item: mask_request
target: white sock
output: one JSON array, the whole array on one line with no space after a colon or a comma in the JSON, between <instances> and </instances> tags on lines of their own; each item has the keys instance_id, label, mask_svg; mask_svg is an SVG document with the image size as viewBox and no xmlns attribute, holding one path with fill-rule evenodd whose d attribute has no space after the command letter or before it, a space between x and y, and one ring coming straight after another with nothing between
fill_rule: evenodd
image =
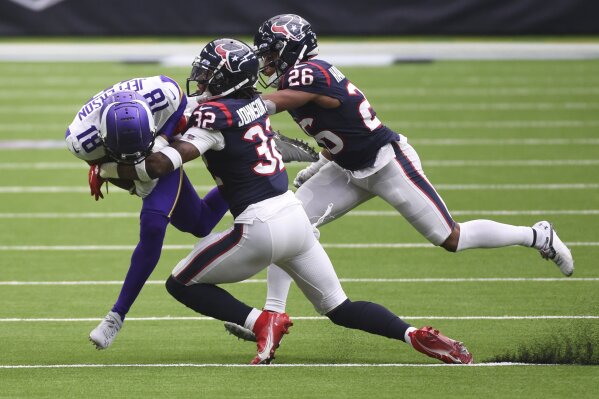
<instances>
[{"instance_id":1,"label":"white sock","mask_svg":"<svg viewBox=\"0 0 599 399\"><path fill-rule=\"evenodd\" d=\"M266 302L264 308L266 310L272 311L284 314L286 306L286 301L292 279L284 270L273 264L268 267L267 274L267 293Z\"/></svg>"},{"instance_id":2,"label":"white sock","mask_svg":"<svg viewBox=\"0 0 599 399\"><path fill-rule=\"evenodd\" d=\"M533 245L533 229L530 227L509 225L488 220L475 220L460 224L460 234L457 251L474 248L496 248L514 245L529 246Z\"/></svg>"},{"instance_id":3,"label":"white sock","mask_svg":"<svg viewBox=\"0 0 599 399\"><path fill-rule=\"evenodd\" d=\"M250 330L253 331L253 328L258 317L261 315L262 311L259 310L255 308L253 308L249 315L248 315L244 324L245 328Z\"/></svg>"},{"instance_id":4,"label":"white sock","mask_svg":"<svg viewBox=\"0 0 599 399\"><path fill-rule=\"evenodd\" d=\"M410 336L409 335L410 332L417 330L417 328L413 327L409 327L406 331L404 337L405 342L411 346L413 347Z\"/></svg>"}]
</instances>

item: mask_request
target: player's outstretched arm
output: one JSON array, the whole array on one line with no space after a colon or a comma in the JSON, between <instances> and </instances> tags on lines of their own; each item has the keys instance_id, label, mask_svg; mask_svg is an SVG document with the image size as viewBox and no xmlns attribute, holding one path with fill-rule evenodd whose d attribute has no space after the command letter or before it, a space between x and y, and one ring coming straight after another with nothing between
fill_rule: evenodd
<instances>
[{"instance_id":1,"label":"player's outstretched arm","mask_svg":"<svg viewBox=\"0 0 599 399\"><path fill-rule=\"evenodd\" d=\"M148 181L164 176L178 168L184 163L194 159L198 158L201 154L197 147L189 142L175 141L169 146L165 147L159 151L150 155L143 161L135 165L131 165L112 163L106 163L101 165L98 172L101 178L115 178Z\"/></svg>"},{"instance_id":2,"label":"player's outstretched arm","mask_svg":"<svg viewBox=\"0 0 599 399\"><path fill-rule=\"evenodd\" d=\"M341 104L340 101L332 97L300 90L283 89L275 92L261 95L266 104L269 114L273 114L298 108L310 102L314 102L320 107L329 109L336 108Z\"/></svg>"}]
</instances>

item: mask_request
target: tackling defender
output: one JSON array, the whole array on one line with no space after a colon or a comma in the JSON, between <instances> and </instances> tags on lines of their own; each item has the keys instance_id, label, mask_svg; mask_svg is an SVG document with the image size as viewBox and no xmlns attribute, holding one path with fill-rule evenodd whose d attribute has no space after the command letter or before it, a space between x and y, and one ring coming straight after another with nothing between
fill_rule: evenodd
<instances>
[{"instance_id":1,"label":"tackling defender","mask_svg":"<svg viewBox=\"0 0 599 399\"><path fill-rule=\"evenodd\" d=\"M570 252L557 235L551 223L542 220L531 227L506 225L489 220L476 220L460 223L454 221L444 202L425 175L418 155L405 136L395 133L381 122L362 91L357 87L337 68L324 60L316 59L318 52L317 38L308 21L295 14L283 14L270 18L261 25L254 38L255 50L262 61L263 87L277 86L278 91L262 95L271 114L287 111L304 132L315 139L323 149L319 160L298 173L294 181L297 197L302 203L312 223L325 224L342 216L357 206L377 196L389 203L417 230L432 243L452 252L475 248L495 248L516 245L536 248L544 259L551 259L565 276L571 276L574 270L574 262ZM274 265L268 268L268 289L265 309L284 313L291 278ZM253 339L251 333L227 324L228 331L244 339Z\"/></svg>"},{"instance_id":2,"label":"tackling defender","mask_svg":"<svg viewBox=\"0 0 599 399\"><path fill-rule=\"evenodd\" d=\"M254 87L258 77L258 60L252 50L244 43L231 39L219 39L208 44L194 61L188 84L196 83L199 95L208 90L211 96L209 101L198 105L192 116L193 126L178 140L134 166L108 163L92 167L90 185L93 191L98 191L97 177L149 180L169 173L186 162L202 156L235 217L234 226L220 233L214 233L198 242L190 254L178 263L166 283L167 290L179 301L195 311L217 319L242 324L257 335L257 354L251 364L270 363L283 336L292 324L287 314L254 309L239 301L215 284L243 281L252 276L274 261L291 275L318 312L327 316L336 324L407 342L416 350L448 363L469 364L473 357L460 342L449 339L430 327L416 329L380 305L363 301L352 302L345 295L328 256L315 237L312 226L300 203L288 188L288 179L282 157L275 146L266 107Z\"/></svg>"},{"instance_id":3,"label":"tackling defender","mask_svg":"<svg viewBox=\"0 0 599 399\"><path fill-rule=\"evenodd\" d=\"M152 151L167 145L169 140L186 127L185 111L187 100L178 84L167 76L153 76L133 79L117 83L93 96L79 111L67 129L65 138L68 149L77 157L93 165L108 160L126 163L139 162ZM116 303L98 326L90 333L89 338L97 349L106 349L111 345L120 329L130 308L159 261L168 222L181 231L188 232L197 237L205 237L221 219L229 207L215 187L203 199L199 197L183 170L179 169L157 180L145 183L118 181L114 182L142 198L139 241L131 257L131 262ZM96 201L104 196L98 189L94 194ZM144 118L142 124L139 118Z\"/></svg>"}]
</instances>

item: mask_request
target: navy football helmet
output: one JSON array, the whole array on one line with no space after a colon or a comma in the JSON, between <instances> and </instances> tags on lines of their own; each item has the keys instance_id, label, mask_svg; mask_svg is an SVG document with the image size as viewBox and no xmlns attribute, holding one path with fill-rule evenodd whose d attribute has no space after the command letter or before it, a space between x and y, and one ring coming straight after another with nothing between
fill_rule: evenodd
<instances>
[{"instance_id":1,"label":"navy football helmet","mask_svg":"<svg viewBox=\"0 0 599 399\"><path fill-rule=\"evenodd\" d=\"M224 97L234 92L247 88L253 88L258 78L259 63L257 57L249 46L239 40L224 38L214 40L206 45L192 63L192 70L190 76L187 80L187 96L200 96L207 91L209 99ZM198 88L192 92L189 84L194 84Z\"/></svg>"},{"instance_id":2,"label":"navy football helmet","mask_svg":"<svg viewBox=\"0 0 599 399\"><path fill-rule=\"evenodd\" d=\"M310 23L298 15L292 14L281 14L273 17L264 22L260 27L254 38L254 44L256 53L262 62L261 72L270 67L275 69L274 73L266 81L261 77L261 84L265 88L277 83L279 78L289 69L299 62L310 59L318 54L318 47L316 34L312 30Z\"/></svg>"},{"instance_id":3,"label":"navy football helmet","mask_svg":"<svg viewBox=\"0 0 599 399\"><path fill-rule=\"evenodd\" d=\"M135 164L140 162L151 153L156 134L155 122L150 109L144 97L134 91L121 91L106 98L100 111L100 121L99 136L108 155L116 161L120 163Z\"/></svg>"}]
</instances>

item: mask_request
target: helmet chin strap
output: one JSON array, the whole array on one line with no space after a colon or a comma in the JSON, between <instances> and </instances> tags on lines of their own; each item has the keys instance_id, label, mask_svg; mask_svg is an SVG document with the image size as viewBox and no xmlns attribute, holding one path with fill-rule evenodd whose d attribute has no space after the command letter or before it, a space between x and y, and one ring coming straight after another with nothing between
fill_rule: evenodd
<instances>
[{"instance_id":1,"label":"helmet chin strap","mask_svg":"<svg viewBox=\"0 0 599 399\"><path fill-rule=\"evenodd\" d=\"M236 85L228 90L217 95L215 95L199 98L201 97L197 97L198 104L199 103L203 103L211 101L220 98L224 97L238 90L249 82L249 81L248 77L246 79Z\"/></svg>"},{"instance_id":2,"label":"helmet chin strap","mask_svg":"<svg viewBox=\"0 0 599 399\"><path fill-rule=\"evenodd\" d=\"M275 73L269 77L268 81L266 83L266 87L270 87L274 84L278 82L279 78L284 75L283 71L278 68L275 67ZM298 63L303 59L305 52L307 48L307 45L303 45L301 50L294 64L294 65ZM285 63L281 60L280 60L284 65L285 66L281 65L282 70L283 69L287 69L288 67L287 63ZM279 51L282 52L284 48L284 47Z\"/></svg>"}]
</instances>

